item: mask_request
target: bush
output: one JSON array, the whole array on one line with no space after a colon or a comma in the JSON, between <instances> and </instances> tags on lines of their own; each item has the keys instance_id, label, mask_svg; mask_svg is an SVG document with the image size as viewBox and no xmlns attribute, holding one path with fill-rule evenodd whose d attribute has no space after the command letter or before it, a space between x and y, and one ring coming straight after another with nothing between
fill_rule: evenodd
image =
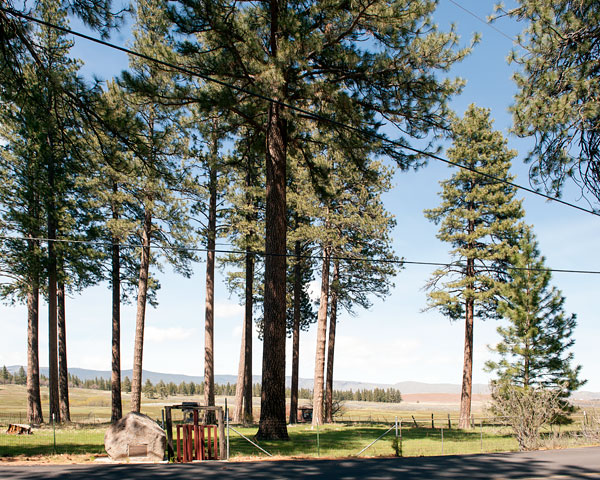
<instances>
[{"instance_id":1,"label":"bush","mask_svg":"<svg viewBox=\"0 0 600 480\"><path fill-rule=\"evenodd\" d=\"M511 427L516 437L520 450L534 450L541 445L540 430L544 425L552 422L562 411L561 397L563 393L561 388L547 389L539 387L522 387L513 385L507 382L492 382L491 387L492 403L490 409L491 413L503 423Z\"/></svg>"}]
</instances>

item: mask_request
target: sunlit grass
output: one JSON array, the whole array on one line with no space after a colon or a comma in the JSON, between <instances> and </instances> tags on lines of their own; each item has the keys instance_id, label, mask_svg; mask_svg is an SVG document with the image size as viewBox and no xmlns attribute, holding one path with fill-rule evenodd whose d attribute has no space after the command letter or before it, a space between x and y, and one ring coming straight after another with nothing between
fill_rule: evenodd
<instances>
[{"instance_id":1,"label":"sunlit grass","mask_svg":"<svg viewBox=\"0 0 600 480\"><path fill-rule=\"evenodd\" d=\"M401 422L399 444L402 456L421 456L499 452L517 450L518 446L508 428L476 423L473 429L457 430L453 415L452 428L448 428L447 412L413 412L403 409L401 404L386 404L379 409L373 404L360 408L349 401L351 408L347 408L344 417L360 421L321 426L318 430L307 424L288 426L290 441L262 441L259 445L273 455L287 457L319 457L328 458L356 456L367 446L395 424L396 418ZM68 425L57 425L55 429L47 423L35 429L33 435L10 435L0 432L0 456L26 456L59 454L63 453L96 455L104 453L104 435L110 418L111 392L88 389L73 388L70 392L70 400L72 417L76 424ZM25 423L26 401L26 391L24 386L10 385L0 385L0 424L19 421ZM142 412L157 420L162 420L162 407L192 400L203 402L199 397L175 396L164 399L143 399ZM232 459L244 457L265 457L263 453L232 430L230 434L230 451ZM393 443L396 431L393 427L385 436L363 452L360 456L392 456L396 453ZM257 431L257 426L245 427L233 426L241 433L252 440ZM48 422L47 405L47 388L42 388L44 419ZM123 394L123 412L129 411L130 394ZM577 429L577 424L562 428L562 433ZM181 421L181 411L174 411L174 422ZM224 405L225 397L219 397L216 404ZM435 428L431 428L431 413L433 413ZM230 397L226 400L232 405L234 399ZM413 415L419 426L414 426ZM255 411L255 419L258 415L258 407Z\"/></svg>"}]
</instances>

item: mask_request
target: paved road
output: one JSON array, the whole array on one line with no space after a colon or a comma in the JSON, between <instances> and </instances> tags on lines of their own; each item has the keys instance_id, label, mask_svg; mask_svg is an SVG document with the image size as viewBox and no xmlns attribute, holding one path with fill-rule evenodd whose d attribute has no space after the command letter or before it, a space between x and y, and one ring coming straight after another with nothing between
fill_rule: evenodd
<instances>
[{"instance_id":1,"label":"paved road","mask_svg":"<svg viewBox=\"0 0 600 480\"><path fill-rule=\"evenodd\" d=\"M257 478L264 479L314 478L351 479L532 479L600 479L600 447L517 453L458 456L428 457L399 459L393 458L375 459L316 460L245 462L211 462L181 465L169 464L140 465L104 464L15 466L0 463L0 479L46 479L133 480L174 480L210 478L239 479Z\"/></svg>"}]
</instances>

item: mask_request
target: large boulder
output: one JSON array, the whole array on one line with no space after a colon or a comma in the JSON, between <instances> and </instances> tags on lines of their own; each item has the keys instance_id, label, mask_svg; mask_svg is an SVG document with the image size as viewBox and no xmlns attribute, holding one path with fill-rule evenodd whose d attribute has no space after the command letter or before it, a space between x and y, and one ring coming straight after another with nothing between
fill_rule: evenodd
<instances>
[{"instance_id":1,"label":"large boulder","mask_svg":"<svg viewBox=\"0 0 600 480\"><path fill-rule=\"evenodd\" d=\"M162 428L153 420L149 417L139 413L131 412L110 426L105 434L104 442L106 451L112 460L121 461L135 460L138 461L163 461L166 445L166 435Z\"/></svg>"}]
</instances>

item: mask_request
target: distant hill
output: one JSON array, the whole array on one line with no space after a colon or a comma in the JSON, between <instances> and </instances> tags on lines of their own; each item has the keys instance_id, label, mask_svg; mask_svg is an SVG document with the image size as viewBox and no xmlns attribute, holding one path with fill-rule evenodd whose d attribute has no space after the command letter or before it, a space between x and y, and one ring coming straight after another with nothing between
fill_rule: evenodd
<instances>
[{"instance_id":1,"label":"distant hill","mask_svg":"<svg viewBox=\"0 0 600 480\"><path fill-rule=\"evenodd\" d=\"M334 382L334 388L338 390L371 390L375 388L394 388L399 390L403 393L460 393L460 386L451 384L430 384L418 382L402 382L394 384L388 384L341 380ZM154 385L161 380L166 383L173 382L177 384L184 382L188 383L192 382L197 383L203 382L203 376L195 376L155 372L143 370L143 381L150 380ZM111 375L110 371L75 368L69 368L69 373L76 376L82 380L91 380L95 378L103 378L110 381ZM233 384L237 382L237 375L215 375L215 383L222 384ZM299 388L313 388L313 379L299 378ZM473 393L487 393L487 385L475 384L473 388ZM126 376L132 379L132 369L121 371L122 379ZM19 370L20 365L7 367L11 374ZM262 377L255 375L252 383L260 383ZM41 367L41 373L48 376L48 367ZM291 378L286 376L286 386L291 386Z\"/></svg>"},{"instance_id":2,"label":"distant hill","mask_svg":"<svg viewBox=\"0 0 600 480\"><path fill-rule=\"evenodd\" d=\"M394 388L405 394L420 393L460 393L461 387L457 384L433 384L420 382L408 381L391 384L339 380L334 382L334 388L338 390L372 390L376 388ZM184 382L188 383L192 382L197 383L203 382L203 376L195 376L155 372L143 370L143 381L149 379L154 385L161 380L166 383L173 382L177 384ZM76 368L70 368L69 372L83 380L91 380L95 378L103 378L107 380L111 379L111 371ZM583 400L593 400L600 399L600 392L594 392L580 391L573 394L573 398ZM215 375L215 383L223 385L236 383L237 375ZM473 384L473 394L489 394L489 387L485 384ZM313 379L299 378L299 388L313 389ZM6 366L11 374L18 371L21 365ZM122 379L126 376L132 379L132 369L122 371ZM48 367L41 367L41 373L48 376ZM261 377L256 375L253 378L253 383L260 383ZM290 377L286 377L286 386L290 387L291 381Z\"/></svg>"}]
</instances>

